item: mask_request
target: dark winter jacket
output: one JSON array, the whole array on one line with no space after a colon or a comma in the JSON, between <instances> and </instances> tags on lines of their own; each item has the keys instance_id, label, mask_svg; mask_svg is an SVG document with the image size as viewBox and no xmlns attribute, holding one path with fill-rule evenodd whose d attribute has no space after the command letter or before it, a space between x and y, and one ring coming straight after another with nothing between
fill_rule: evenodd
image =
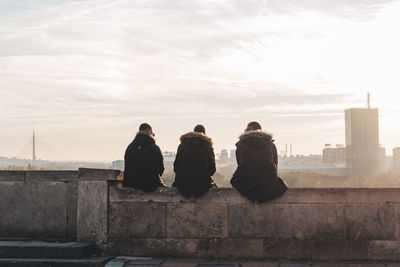
<instances>
[{"instance_id":1,"label":"dark winter jacket","mask_svg":"<svg viewBox=\"0 0 400 267\"><path fill-rule=\"evenodd\" d=\"M215 185L211 177L216 172L215 161L215 157L212 145L212 140L203 134L195 132L190 132L180 137L181 143L178 148L174 165L174 170L176 174L175 181L173 184L174 187L177 187L181 194L188 197L198 197L202 195Z\"/></svg>"},{"instance_id":2,"label":"dark winter jacket","mask_svg":"<svg viewBox=\"0 0 400 267\"><path fill-rule=\"evenodd\" d=\"M271 135L258 130L259 131L250 131L246 132L240 136L239 140L236 144L236 157L238 166L231 180L231 184L242 194L252 201L263 202L273 199L280 196L286 191L287 187L285 183L277 176L277 170L278 160L276 147L273 142Z\"/></svg>"},{"instance_id":3,"label":"dark winter jacket","mask_svg":"<svg viewBox=\"0 0 400 267\"><path fill-rule=\"evenodd\" d=\"M125 154L125 167L123 183L124 187L131 187L143 190L148 192L153 191L158 187L164 186L160 176L162 175L164 170L163 159L160 149L155 143L154 138L144 133L139 132L133 141L127 148Z\"/></svg>"}]
</instances>

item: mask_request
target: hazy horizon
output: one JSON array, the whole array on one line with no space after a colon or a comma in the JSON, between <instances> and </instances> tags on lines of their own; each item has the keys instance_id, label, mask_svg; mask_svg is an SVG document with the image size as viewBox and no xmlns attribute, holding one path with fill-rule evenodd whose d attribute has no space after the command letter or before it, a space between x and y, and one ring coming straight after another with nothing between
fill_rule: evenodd
<instances>
[{"instance_id":1,"label":"hazy horizon","mask_svg":"<svg viewBox=\"0 0 400 267\"><path fill-rule=\"evenodd\" d=\"M195 1L63 0L1 0L0 8L0 156L15 157L35 130L38 137L65 155L63 160L111 161L122 158L126 147L132 140L141 122L149 122L153 127L158 144L163 151L176 151L180 135L191 130L198 123L204 124L217 152L224 148L233 149L239 135L249 121L258 120L265 130L273 133L279 150L285 150L285 143L293 143L294 154L320 154L325 143L345 144L344 109L366 107L366 93L371 92L372 107L379 108L380 142L390 155L393 147L399 146L400 114L399 99L400 80L398 76L400 37L396 29L400 22L400 1L352 0L314 1L310 0L270 1L199 0ZM38 149L37 158L49 159L43 152Z\"/></svg>"}]
</instances>

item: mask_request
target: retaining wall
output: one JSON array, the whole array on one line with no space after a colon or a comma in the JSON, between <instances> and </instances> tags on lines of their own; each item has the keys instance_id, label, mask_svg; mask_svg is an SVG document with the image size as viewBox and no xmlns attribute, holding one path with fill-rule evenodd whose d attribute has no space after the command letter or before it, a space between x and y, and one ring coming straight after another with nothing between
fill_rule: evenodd
<instances>
[{"instance_id":1,"label":"retaining wall","mask_svg":"<svg viewBox=\"0 0 400 267\"><path fill-rule=\"evenodd\" d=\"M400 260L400 189L290 189L279 199L263 204L254 204L243 197L233 188L213 189L204 196L193 201L183 197L175 189L163 188L151 193L145 193L138 190L123 188L115 180L120 172L112 170L80 169L80 172L0 172L0 236L60 237L75 238L79 241L94 242L108 252L123 255L141 256L207 258L249 258L331 260Z\"/></svg>"}]
</instances>

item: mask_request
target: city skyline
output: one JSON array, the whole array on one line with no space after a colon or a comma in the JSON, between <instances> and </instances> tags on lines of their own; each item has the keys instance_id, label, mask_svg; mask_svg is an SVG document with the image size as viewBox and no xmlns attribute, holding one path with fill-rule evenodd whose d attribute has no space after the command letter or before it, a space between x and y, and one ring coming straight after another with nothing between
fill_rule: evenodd
<instances>
[{"instance_id":1,"label":"city skyline","mask_svg":"<svg viewBox=\"0 0 400 267\"><path fill-rule=\"evenodd\" d=\"M399 23L400 1L331 1L319 2L303 0L299 1L218 1L83 1L17 1L5 0L0 3L0 138L0 156L14 157L30 137L34 127L37 136L64 153L68 159L85 160L113 160L122 158L126 147L132 139L140 123L146 121L153 126L161 150L176 151L180 135L191 130L198 123L205 124L208 134L214 141L216 151L233 149L239 135L249 121L258 120L266 130L274 134L279 151L284 150L286 143L293 143L293 154L320 154L325 143L344 144L344 110L350 108L366 108L366 92L371 92L372 107L379 108L380 140L390 155L393 148L399 146L400 112L397 99L400 82L397 76L397 65L400 60L400 39L394 26ZM36 157L47 159L38 149Z\"/></svg>"}]
</instances>

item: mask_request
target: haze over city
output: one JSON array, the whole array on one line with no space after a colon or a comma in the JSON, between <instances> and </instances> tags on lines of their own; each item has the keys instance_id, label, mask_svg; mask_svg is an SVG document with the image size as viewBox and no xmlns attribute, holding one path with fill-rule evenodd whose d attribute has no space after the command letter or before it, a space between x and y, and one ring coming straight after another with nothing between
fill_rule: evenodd
<instances>
[{"instance_id":1,"label":"haze over city","mask_svg":"<svg viewBox=\"0 0 400 267\"><path fill-rule=\"evenodd\" d=\"M223 148L231 149L248 122L254 120L259 121L266 130L273 133L279 150L283 150L286 143L293 143L294 154L320 154L325 143L344 144L344 109L354 107L366 107L366 93L371 92L372 106L379 108L380 141L390 154L392 148L399 146L400 110L398 103L400 83L398 74L400 38L396 26L400 24L400 1L306 1L111 1L95 0L73 1L23 1L1 0L0 8L0 156L14 157L30 138L35 127L37 136L65 155L65 159L94 160L113 160L122 158L126 147L135 134L140 123L147 122L153 126L157 141L162 150L175 151L181 134L189 131L198 123L204 124L218 151ZM38 150L38 158L50 159L50 155L43 154Z\"/></svg>"}]
</instances>

